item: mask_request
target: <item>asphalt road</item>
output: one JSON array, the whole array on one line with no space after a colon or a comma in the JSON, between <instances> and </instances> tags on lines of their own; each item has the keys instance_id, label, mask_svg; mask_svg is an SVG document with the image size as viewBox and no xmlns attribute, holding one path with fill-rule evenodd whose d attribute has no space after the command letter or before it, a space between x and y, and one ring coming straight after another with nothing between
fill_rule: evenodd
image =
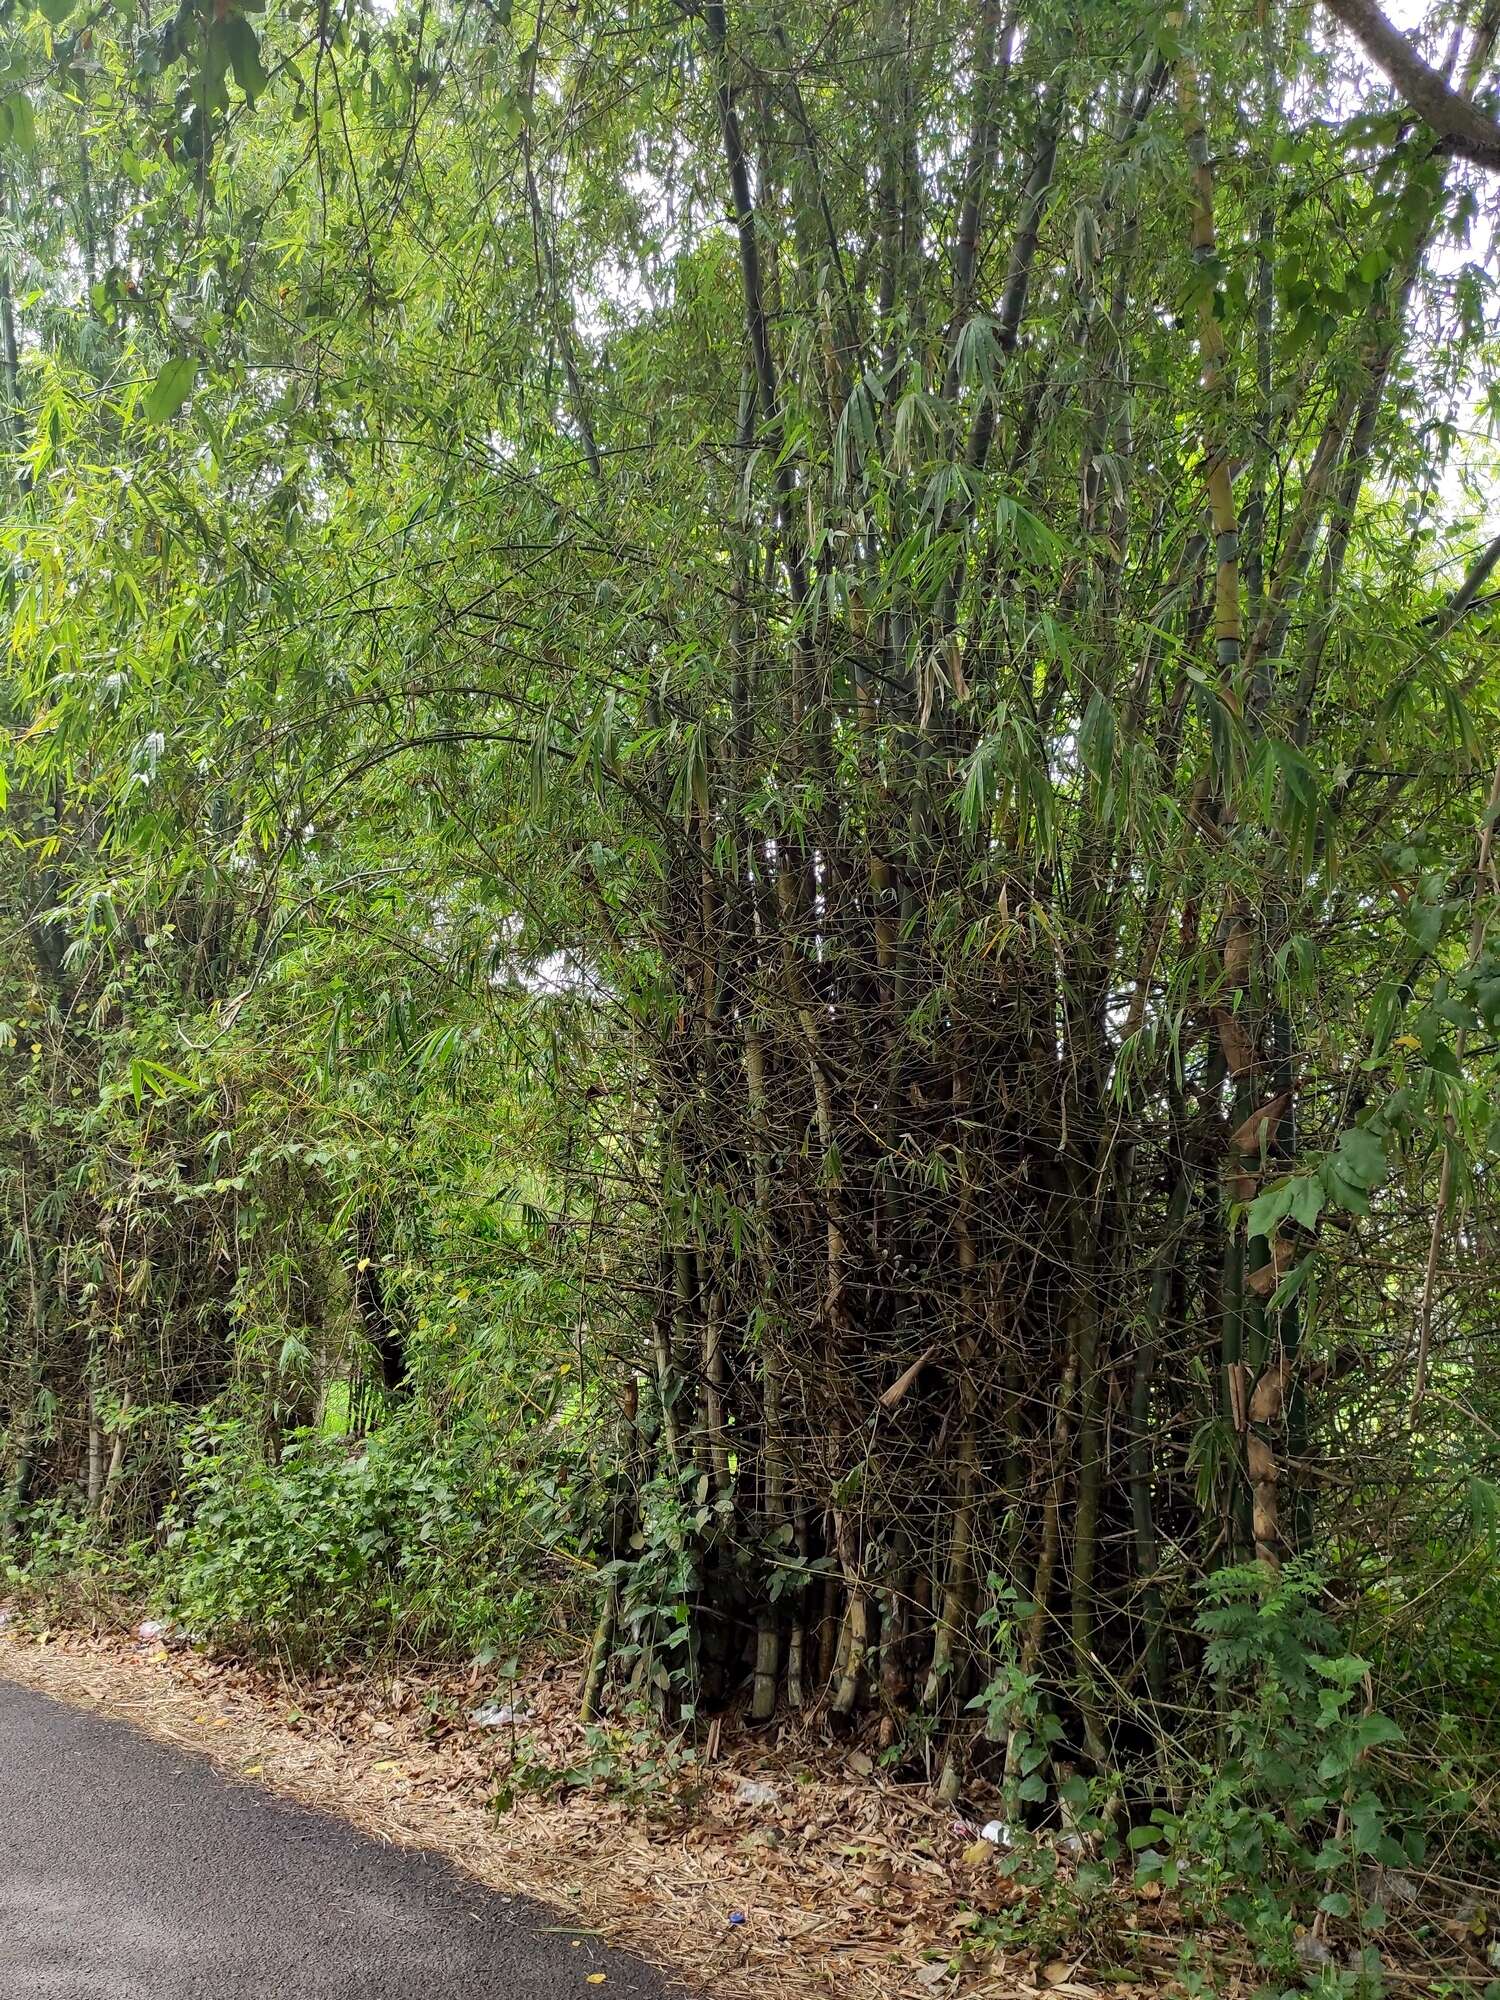
<instances>
[{"instance_id":1,"label":"asphalt road","mask_svg":"<svg viewBox=\"0 0 1500 2000\"><path fill-rule=\"evenodd\" d=\"M642 2000L666 2000L667 1984L636 1959L551 1929L566 1920L532 1903L489 1893L432 1856L381 1846L335 1819L302 1809L250 1785L225 1781L211 1766L110 1722L0 1680L0 2000L273 2000Z\"/></svg>"}]
</instances>

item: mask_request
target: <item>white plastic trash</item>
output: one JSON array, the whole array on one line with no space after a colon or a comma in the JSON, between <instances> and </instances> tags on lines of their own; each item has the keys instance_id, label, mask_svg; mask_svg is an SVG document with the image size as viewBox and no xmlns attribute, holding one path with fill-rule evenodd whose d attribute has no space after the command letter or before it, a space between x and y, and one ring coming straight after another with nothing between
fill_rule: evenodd
<instances>
[{"instance_id":1,"label":"white plastic trash","mask_svg":"<svg viewBox=\"0 0 1500 2000\"><path fill-rule=\"evenodd\" d=\"M529 1712L507 1703L484 1705L470 1712L468 1719L473 1726L479 1728L495 1728L509 1726L529 1719Z\"/></svg>"}]
</instances>

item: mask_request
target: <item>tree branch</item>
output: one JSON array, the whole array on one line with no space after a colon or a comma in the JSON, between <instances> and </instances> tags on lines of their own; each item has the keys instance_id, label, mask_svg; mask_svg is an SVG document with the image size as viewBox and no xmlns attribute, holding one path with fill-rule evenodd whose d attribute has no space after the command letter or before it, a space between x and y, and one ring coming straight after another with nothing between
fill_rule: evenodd
<instances>
[{"instance_id":1,"label":"tree branch","mask_svg":"<svg viewBox=\"0 0 1500 2000\"><path fill-rule=\"evenodd\" d=\"M1476 106L1424 60L1411 43L1370 0L1324 0L1329 12L1353 32L1368 54L1412 108L1431 126L1447 149L1482 166L1500 169L1500 125Z\"/></svg>"}]
</instances>

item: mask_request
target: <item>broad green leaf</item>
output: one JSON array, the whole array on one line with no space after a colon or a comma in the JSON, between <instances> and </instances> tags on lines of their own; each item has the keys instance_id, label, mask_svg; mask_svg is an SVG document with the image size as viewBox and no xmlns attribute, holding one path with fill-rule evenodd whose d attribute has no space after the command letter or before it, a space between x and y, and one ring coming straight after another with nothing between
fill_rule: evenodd
<instances>
[{"instance_id":1,"label":"broad green leaf","mask_svg":"<svg viewBox=\"0 0 1500 2000\"><path fill-rule=\"evenodd\" d=\"M266 87L268 80L262 61L260 40L248 21L240 14L232 14L224 22L222 28L229 63L236 81L249 100L253 101Z\"/></svg>"},{"instance_id":2,"label":"broad green leaf","mask_svg":"<svg viewBox=\"0 0 1500 2000\"><path fill-rule=\"evenodd\" d=\"M168 362L158 375L142 402L143 413L149 421L159 423L168 421L180 411L193 391L199 372L199 362L190 356L179 356Z\"/></svg>"},{"instance_id":3,"label":"broad green leaf","mask_svg":"<svg viewBox=\"0 0 1500 2000\"><path fill-rule=\"evenodd\" d=\"M1349 1127L1340 1137L1338 1149L1339 1169L1344 1176L1365 1189L1373 1188L1385 1175L1387 1163L1384 1147L1380 1139L1365 1127Z\"/></svg>"},{"instance_id":4,"label":"broad green leaf","mask_svg":"<svg viewBox=\"0 0 1500 2000\"><path fill-rule=\"evenodd\" d=\"M30 99L22 92L6 99L0 109L0 135L6 143L23 153L28 154L34 150L36 142L34 114Z\"/></svg>"}]
</instances>

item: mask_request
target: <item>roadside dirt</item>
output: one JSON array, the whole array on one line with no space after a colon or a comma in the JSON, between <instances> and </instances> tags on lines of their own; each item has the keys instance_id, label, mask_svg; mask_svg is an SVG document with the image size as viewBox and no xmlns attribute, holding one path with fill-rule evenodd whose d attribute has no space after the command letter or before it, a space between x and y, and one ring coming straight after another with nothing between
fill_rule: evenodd
<instances>
[{"instance_id":1,"label":"roadside dirt","mask_svg":"<svg viewBox=\"0 0 1500 2000\"><path fill-rule=\"evenodd\" d=\"M37 1631L12 1612L0 1632L0 1673L50 1696L121 1718L151 1735L205 1755L223 1771L340 1815L380 1839L439 1852L492 1888L529 1894L556 1907L571 1928L585 1927L726 2000L836 1993L885 2000L950 1994L1008 2000L1039 1994L1083 2000L1172 1992L1177 1945L1161 1908L1122 1892L1093 1968L1047 1934L1049 1910L998 1870L999 1854L962 1815L934 1806L922 1787L888 1784L858 1747L831 1745L805 1724L756 1735L727 1719L692 1764L643 1769L641 1746L587 1740L576 1718L577 1674L550 1666L501 1685L480 1670L397 1674L385 1680L295 1682L167 1643L149 1622L130 1635ZM594 1764L592 1782L559 1786L556 1773Z\"/></svg>"}]
</instances>

